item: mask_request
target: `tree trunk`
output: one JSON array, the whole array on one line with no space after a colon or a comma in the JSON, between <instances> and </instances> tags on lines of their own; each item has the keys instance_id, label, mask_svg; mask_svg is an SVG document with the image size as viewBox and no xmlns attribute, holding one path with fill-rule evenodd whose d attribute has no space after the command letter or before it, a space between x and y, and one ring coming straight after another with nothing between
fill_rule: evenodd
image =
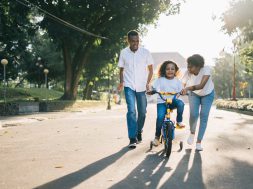
<instances>
[{"instance_id":1,"label":"tree trunk","mask_svg":"<svg viewBox=\"0 0 253 189\"><path fill-rule=\"evenodd\" d=\"M70 45L65 41L63 41L63 52L65 71L65 79L64 94L61 98L61 99L66 100L76 100L77 96L78 89L78 85L81 75L84 65L88 60L89 50L89 45L86 45L86 48L82 48L82 45L79 47L73 59L71 59L70 50L69 52Z\"/></svg>"},{"instance_id":2,"label":"tree trunk","mask_svg":"<svg viewBox=\"0 0 253 189\"><path fill-rule=\"evenodd\" d=\"M83 100L86 100L87 98L87 93L90 81L92 80L88 79L87 80L87 81L83 90Z\"/></svg>"}]
</instances>

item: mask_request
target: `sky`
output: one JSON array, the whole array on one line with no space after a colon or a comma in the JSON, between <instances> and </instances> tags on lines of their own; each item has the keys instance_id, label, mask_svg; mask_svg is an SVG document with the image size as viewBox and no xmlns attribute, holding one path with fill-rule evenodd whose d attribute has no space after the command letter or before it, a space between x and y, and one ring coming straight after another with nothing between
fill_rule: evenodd
<instances>
[{"instance_id":1,"label":"sky","mask_svg":"<svg viewBox=\"0 0 253 189\"><path fill-rule=\"evenodd\" d=\"M186 58L194 54L201 54L205 59L206 65L214 65L214 58L219 57L219 53L224 49L232 49L232 39L234 38L220 30L223 24L220 18L223 12L228 9L230 0L186 0L181 6L180 14L167 16L163 14L160 17L156 26L148 26L148 31L146 35L142 37L142 45L152 52L177 52ZM216 17L216 19L212 18Z\"/></svg>"}]
</instances>

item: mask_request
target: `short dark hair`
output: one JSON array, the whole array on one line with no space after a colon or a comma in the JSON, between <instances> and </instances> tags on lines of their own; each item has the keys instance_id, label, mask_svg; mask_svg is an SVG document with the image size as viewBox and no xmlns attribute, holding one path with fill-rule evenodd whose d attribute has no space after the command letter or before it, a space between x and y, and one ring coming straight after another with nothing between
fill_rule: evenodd
<instances>
[{"instance_id":1,"label":"short dark hair","mask_svg":"<svg viewBox=\"0 0 253 189\"><path fill-rule=\"evenodd\" d=\"M169 60L164 62L163 62L159 69L158 73L158 77L166 77L166 68L168 64L173 64L175 67L175 72L176 70L175 75L176 75L179 69L179 68L175 62Z\"/></svg>"},{"instance_id":2,"label":"short dark hair","mask_svg":"<svg viewBox=\"0 0 253 189\"><path fill-rule=\"evenodd\" d=\"M190 65L202 68L203 67L205 63L204 59L201 55L197 54L195 54L187 58L187 62L189 66Z\"/></svg>"},{"instance_id":3,"label":"short dark hair","mask_svg":"<svg viewBox=\"0 0 253 189\"><path fill-rule=\"evenodd\" d=\"M133 30L129 31L127 34L128 38L130 38L132 36L139 36L139 33L137 31Z\"/></svg>"}]
</instances>

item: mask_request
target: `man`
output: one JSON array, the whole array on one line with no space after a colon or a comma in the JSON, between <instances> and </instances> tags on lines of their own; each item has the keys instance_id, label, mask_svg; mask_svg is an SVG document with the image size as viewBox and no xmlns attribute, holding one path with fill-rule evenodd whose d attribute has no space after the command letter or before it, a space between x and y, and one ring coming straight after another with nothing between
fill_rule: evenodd
<instances>
[{"instance_id":1,"label":"man","mask_svg":"<svg viewBox=\"0 0 253 189\"><path fill-rule=\"evenodd\" d=\"M149 89L150 82L153 75L153 61L152 57L150 53L147 49L139 47L139 33L135 31L131 31L127 34L129 46L121 51L119 59L118 66L120 69L120 83L117 90L121 91L124 87L125 96L128 110L127 115L128 136L130 140L129 148L136 148L137 142L142 142L142 130L144 125L146 114L147 101L145 92ZM137 104L137 110L138 112L136 117L136 111L135 104Z\"/></svg>"}]
</instances>

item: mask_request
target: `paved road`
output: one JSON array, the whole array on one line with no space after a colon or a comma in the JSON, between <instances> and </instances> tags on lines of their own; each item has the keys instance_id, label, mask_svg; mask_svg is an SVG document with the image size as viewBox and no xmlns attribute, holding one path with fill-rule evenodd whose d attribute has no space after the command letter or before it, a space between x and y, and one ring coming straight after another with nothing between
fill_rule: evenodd
<instances>
[{"instance_id":1,"label":"paved road","mask_svg":"<svg viewBox=\"0 0 253 189\"><path fill-rule=\"evenodd\" d=\"M91 188L102 189L107 188L118 189L138 188L201 189L249 189L253 187L253 117L236 113L212 109L210 120L204 142L204 151L200 153L195 152L194 146L188 146L185 141L184 150L178 153L178 142L186 138L189 130L177 131L177 138L173 146L173 152L169 160L162 155L162 145L149 151L149 142L154 137L156 109L155 105L150 104L148 108L148 114L143 135L144 141L134 150L127 150L128 143L125 117L126 111L124 106L119 106L110 111L98 109L81 112L71 112L42 114L10 118L5 118L2 122L3 127L0 131L0 189L30 188L51 189L67 189L74 188L87 189ZM184 115L186 124L188 119L188 105Z\"/></svg>"}]
</instances>

